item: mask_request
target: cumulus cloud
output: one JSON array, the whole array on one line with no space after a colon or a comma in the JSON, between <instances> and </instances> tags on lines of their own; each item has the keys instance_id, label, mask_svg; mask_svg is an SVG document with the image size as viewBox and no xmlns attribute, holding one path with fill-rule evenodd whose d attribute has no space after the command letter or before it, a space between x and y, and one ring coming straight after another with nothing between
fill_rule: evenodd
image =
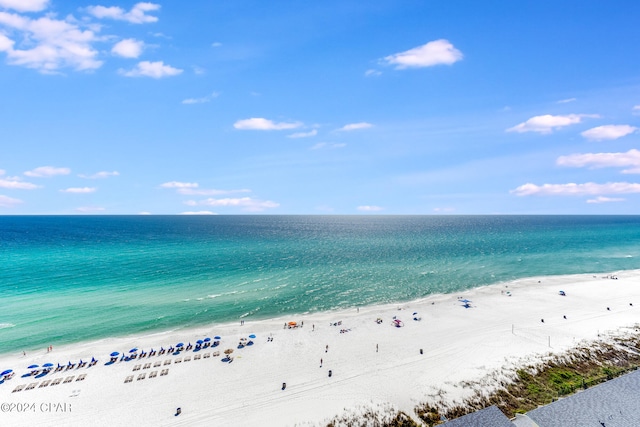
<instances>
[{"instance_id":1,"label":"cumulus cloud","mask_svg":"<svg viewBox=\"0 0 640 427\"><path fill-rule=\"evenodd\" d=\"M185 202L186 205L193 206L231 207L240 207L242 210L255 212L262 211L266 209L276 208L280 206L278 203L272 201L255 199L248 197L244 197L242 198L220 198L222 199L210 198L199 201L190 200Z\"/></svg>"},{"instance_id":2,"label":"cumulus cloud","mask_svg":"<svg viewBox=\"0 0 640 427\"><path fill-rule=\"evenodd\" d=\"M12 9L21 12L36 12L41 11L47 8L49 0L0 0L0 7L8 9Z\"/></svg>"},{"instance_id":3,"label":"cumulus cloud","mask_svg":"<svg viewBox=\"0 0 640 427\"><path fill-rule=\"evenodd\" d=\"M463 59L463 54L451 44L448 40L442 39L429 42L423 45L409 50L384 57L381 62L391 65L395 65L396 69L416 68L427 67L443 64L450 65Z\"/></svg>"},{"instance_id":4,"label":"cumulus cloud","mask_svg":"<svg viewBox=\"0 0 640 427\"><path fill-rule=\"evenodd\" d=\"M19 204L23 203L23 201L19 199L9 197L4 195L0 195L0 207L10 207L8 208L14 207Z\"/></svg>"},{"instance_id":5,"label":"cumulus cloud","mask_svg":"<svg viewBox=\"0 0 640 427\"><path fill-rule=\"evenodd\" d=\"M128 70L119 69L119 73L124 76L129 77L150 77L158 79L160 78L178 75L182 73L182 69L175 68L169 65L165 65L163 61L149 62L151 61L140 61L134 69Z\"/></svg>"},{"instance_id":6,"label":"cumulus cloud","mask_svg":"<svg viewBox=\"0 0 640 427\"><path fill-rule=\"evenodd\" d=\"M609 167L630 168L622 170L622 173L629 174L640 174L640 151L636 149L632 149L624 153L593 153L575 154L559 157L556 162L558 166L575 167L581 167L602 168Z\"/></svg>"},{"instance_id":7,"label":"cumulus cloud","mask_svg":"<svg viewBox=\"0 0 640 427\"><path fill-rule=\"evenodd\" d=\"M49 16L32 19L21 15L4 12L0 12L0 27L5 29L4 34L0 34L0 50L6 53L9 64L35 69L42 73L57 73L60 69L68 67L80 71L94 70L100 67L103 62L96 59L98 51L93 48L92 43L99 40L93 31L81 28L79 22L70 17L66 20L59 20Z\"/></svg>"},{"instance_id":8,"label":"cumulus cloud","mask_svg":"<svg viewBox=\"0 0 640 427\"><path fill-rule=\"evenodd\" d=\"M234 128L241 130L283 130L299 128L303 125L301 122L283 122L277 123L267 119L263 118L251 118L249 119L239 120L234 124Z\"/></svg>"},{"instance_id":9,"label":"cumulus cloud","mask_svg":"<svg viewBox=\"0 0 640 427\"><path fill-rule=\"evenodd\" d=\"M606 125L602 126L598 126L582 132L581 135L587 139L595 141L608 140L614 140L625 136L635 132L638 128L628 125Z\"/></svg>"},{"instance_id":10,"label":"cumulus cloud","mask_svg":"<svg viewBox=\"0 0 640 427\"><path fill-rule=\"evenodd\" d=\"M327 149L332 149L343 148L347 145L344 143L330 143L323 142L315 144L311 148L310 146L310 150Z\"/></svg>"},{"instance_id":11,"label":"cumulus cloud","mask_svg":"<svg viewBox=\"0 0 640 427\"><path fill-rule=\"evenodd\" d=\"M379 76L383 73L378 70L372 69L368 69L370 70L365 71L365 77Z\"/></svg>"},{"instance_id":12,"label":"cumulus cloud","mask_svg":"<svg viewBox=\"0 0 640 427\"><path fill-rule=\"evenodd\" d=\"M213 196L224 195L228 194L241 193L247 193L252 191L248 189L229 190L209 189L187 188L178 188L177 191L179 194L186 195L192 195Z\"/></svg>"},{"instance_id":13,"label":"cumulus cloud","mask_svg":"<svg viewBox=\"0 0 640 427\"><path fill-rule=\"evenodd\" d=\"M365 122L358 122L360 123L356 123L348 124L337 130L340 131L350 131L362 129L365 129L373 127L373 125L369 123Z\"/></svg>"},{"instance_id":14,"label":"cumulus cloud","mask_svg":"<svg viewBox=\"0 0 640 427\"><path fill-rule=\"evenodd\" d=\"M187 188L198 188L199 184L197 183L180 182L176 181L170 181L172 182L167 182L160 185L161 188L176 188L180 189Z\"/></svg>"},{"instance_id":15,"label":"cumulus cloud","mask_svg":"<svg viewBox=\"0 0 640 427\"><path fill-rule=\"evenodd\" d=\"M567 98L569 99L565 99L557 101L558 104L561 104L573 102L577 100L576 98Z\"/></svg>"},{"instance_id":16,"label":"cumulus cloud","mask_svg":"<svg viewBox=\"0 0 640 427\"><path fill-rule=\"evenodd\" d=\"M373 205L364 205L362 206L358 206L357 209L358 211L371 212L382 211L383 209L382 207Z\"/></svg>"},{"instance_id":17,"label":"cumulus cloud","mask_svg":"<svg viewBox=\"0 0 640 427\"><path fill-rule=\"evenodd\" d=\"M567 126L580 123L583 118L598 118L600 115L588 114L570 114L568 115L544 115L532 117L526 121L506 130L508 132L516 132L520 133L529 132L536 132L544 134L549 134L558 129Z\"/></svg>"},{"instance_id":18,"label":"cumulus cloud","mask_svg":"<svg viewBox=\"0 0 640 427\"><path fill-rule=\"evenodd\" d=\"M73 187L71 188L63 189L58 191L65 193L70 193L81 194L94 193L98 189L94 187Z\"/></svg>"},{"instance_id":19,"label":"cumulus cloud","mask_svg":"<svg viewBox=\"0 0 640 427\"><path fill-rule=\"evenodd\" d=\"M632 114L636 115L640 115L640 105L637 105L632 108Z\"/></svg>"},{"instance_id":20,"label":"cumulus cloud","mask_svg":"<svg viewBox=\"0 0 640 427\"><path fill-rule=\"evenodd\" d=\"M0 179L0 188L15 189L26 190L30 190L40 188L40 186L30 183L22 181L16 177L5 179Z\"/></svg>"},{"instance_id":21,"label":"cumulus cloud","mask_svg":"<svg viewBox=\"0 0 640 427\"><path fill-rule=\"evenodd\" d=\"M138 58L141 54L143 50L144 46L144 42L131 38L120 41L114 45L111 51L114 54L126 58Z\"/></svg>"},{"instance_id":22,"label":"cumulus cloud","mask_svg":"<svg viewBox=\"0 0 640 427\"><path fill-rule=\"evenodd\" d=\"M510 192L519 196L529 196L533 195L546 196L575 196L615 194L640 193L640 184L636 183L619 182L600 184L590 182L581 184L572 183L562 184L544 184L540 186L535 184L529 183L518 187Z\"/></svg>"},{"instance_id":23,"label":"cumulus cloud","mask_svg":"<svg viewBox=\"0 0 640 427\"><path fill-rule=\"evenodd\" d=\"M211 94L204 97L198 98L189 98L182 101L182 104L196 104L209 102L213 99L219 96L219 93L216 92L212 92Z\"/></svg>"},{"instance_id":24,"label":"cumulus cloud","mask_svg":"<svg viewBox=\"0 0 640 427\"><path fill-rule=\"evenodd\" d=\"M159 21L156 16L148 15L147 13L159 10L161 5L147 2L141 2L134 5L130 11L128 12L121 8L116 6L107 7L98 5L99 6L90 6L86 9L88 13L100 19L104 18L125 21L136 24L150 23Z\"/></svg>"},{"instance_id":25,"label":"cumulus cloud","mask_svg":"<svg viewBox=\"0 0 640 427\"><path fill-rule=\"evenodd\" d=\"M623 198L612 198L601 196L599 196L593 199L588 199L586 202L590 204L596 204L614 202L618 202L625 201L625 199Z\"/></svg>"},{"instance_id":26,"label":"cumulus cloud","mask_svg":"<svg viewBox=\"0 0 640 427\"><path fill-rule=\"evenodd\" d=\"M119 176L119 172L117 171L107 172L109 171L101 171L91 175L79 174L78 176L82 178L89 179L102 179L107 178L113 176Z\"/></svg>"},{"instance_id":27,"label":"cumulus cloud","mask_svg":"<svg viewBox=\"0 0 640 427\"><path fill-rule=\"evenodd\" d=\"M216 213L209 211L204 210L202 211L190 211L182 212L181 215L216 215Z\"/></svg>"},{"instance_id":28,"label":"cumulus cloud","mask_svg":"<svg viewBox=\"0 0 640 427\"><path fill-rule=\"evenodd\" d=\"M302 132L294 133L290 135L287 136L290 138L301 138L312 137L317 135L317 131L318 130L314 129L308 132Z\"/></svg>"},{"instance_id":29,"label":"cumulus cloud","mask_svg":"<svg viewBox=\"0 0 640 427\"><path fill-rule=\"evenodd\" d=\"M68 168L59 168L51 166L42 166L44 167L39 167L32 170L24 172L24 175L31 177L43 177L47 178L59 175L67 175L71 173L71 170Z\"/></svg>"}]
</instances>

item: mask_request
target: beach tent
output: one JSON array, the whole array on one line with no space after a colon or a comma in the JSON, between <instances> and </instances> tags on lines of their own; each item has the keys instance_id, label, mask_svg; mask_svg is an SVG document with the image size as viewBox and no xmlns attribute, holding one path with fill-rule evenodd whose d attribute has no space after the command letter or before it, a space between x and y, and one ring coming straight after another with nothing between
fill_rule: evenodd
<instances>
[{"instance_id":1,"label":"beach tent","mask_svg":"<svg viewBox=\"0 0 640 427\"><path fill-rule=\"evenodd\" d=\"M562 290L560 290L559 293L559 295L564 296L566 296L566 293Z\"/></svg>"}]
</instances>

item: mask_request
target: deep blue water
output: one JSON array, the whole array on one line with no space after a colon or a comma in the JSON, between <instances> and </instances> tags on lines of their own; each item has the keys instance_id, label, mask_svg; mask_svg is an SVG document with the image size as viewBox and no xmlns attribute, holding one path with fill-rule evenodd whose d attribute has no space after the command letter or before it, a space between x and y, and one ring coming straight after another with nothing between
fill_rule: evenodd
<instances>
[{"instance_id":1,"label":"deep blue water","mask_svg":"<svg viewBox=\"0 0 640 427\"><path fill-rule=\"evenodd\" d=\"M0 298L0 353L31 348L155 330L331 309L417 299L433 293L446 293L531 276L610 272L640 268L640 216L0 216Z\"/></svg>"}]
</instances>

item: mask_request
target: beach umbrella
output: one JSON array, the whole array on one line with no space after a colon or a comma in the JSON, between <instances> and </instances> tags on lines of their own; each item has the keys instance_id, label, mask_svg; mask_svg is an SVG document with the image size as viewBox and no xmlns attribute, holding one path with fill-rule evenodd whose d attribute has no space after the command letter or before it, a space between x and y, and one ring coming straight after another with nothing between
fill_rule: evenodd
<instances>
[{"instance_id":1,"label":"beach umbrella","mask_svg":"<svg viewBox=\"0 0 640 427\"><path fill-rule=\"evenodd\" d=\"M254 339L256 338L256 335L255 334L251 334L250 336L249 334L249 338Z\"/></svg>"},{"instance_id":2,"label":"beach umbrella","mask_svg":"<svg viewBox=\"0 0 640 427\"><path fill-rule=\"evenodd\" d=\"M176 343L176 347L183 347L184 345L182 342L177 344Z\"/></svg>"},{"instance_id":3,"label":"beach umbrella","mask_svg":"<svg viewBox=\"0 0 640 427\"><path fill-rule=\"evenodd\" d=\"M202 341L206 342L210 342L211 340L211 338L207 337Z\"/></svg>"},{"instance_id":4,"label":"beach umbrella","mask_svg":"<svg viewBox=\"0 0 640 427\"><path fill-rule=\"evenodd\" d=\"M223 352L227 355L231 354L232 352L233 354L234 349L228 348L230 349L227 349Z\"/></svg>"},{"instance_id":5,"label":"beach umbrella","mask_svg":"<svg viewBox=\"0 0 640 427\"><path fill-rule=\"evenodd\" d=\"M11 373L12 372L14 371L11 369L7 369L9 370L6 370L1 373L0 372L0 376L3 376Z\"/></svg>"},{"instance_id":6,"label":"beach umbrella","mask_svg":"<svg viewBox=\"0 0 640 427\"><path fill-rule=\"evenodd\" d=\"M466 304L467 304L473 301L471 301L467 299L463 299L459 301L462 302Z\"/></svg>"},{"instance_id":7,"label":"beach umbrella","mask_svg":"<svg viewBox=\"0 0 640 427\"><path fill-rule=\"evenodd\" d=\"M27 367L29 368L26 369L32 369L37 368L40 366L36 364L34 364Z\"/></svg>"},{"instance_id":8,"label":"beach umbrella","mask_svg":"<svg viewBox=\"0 0 640 427\"><path fill-rule=\"evenodd\" d=\"M203 340L198 340L197 339L196 344L202 344L203 342Z\"/></svg>"},{"instance_id":9,"label":"beach umbrella","mask_svg":"<svg viewBox=\"0 0 640 427\"><path fill-rule=\"evenodd\" d=\"M222 338L220 336L216 336L215 335L214 339L218 340Z\"/></svg>"},{"instance_id":10,"label":"beach umbrella","mask_svg":"<svg viewBox=\"0 0 640 427\"><path fill-rule=\"evenodd\" d=\"M55 366L51 363L46 363L41 366L45 367L50 367Z\"/></svg>"},{"instance_id":11,"label":"beach umbrella","mask_svg":"<svg viewBox=\"0 0 640 427\"><path fill-rule=\"evenodd\" d=\"M139 349L137 348L133 348L128 352L133 353L135 352Z\"/></svg>"},{"instance_id":12,"label":"beach umbrella","mask_svg":"<svg viewBox=\"0 0 640 427\"><path fill-rule=\"evenodd\" d=\"M119 355L120 353L116 351L112 352L110 355L111 357L115 357Z\"/></svg>"}]
</instances>

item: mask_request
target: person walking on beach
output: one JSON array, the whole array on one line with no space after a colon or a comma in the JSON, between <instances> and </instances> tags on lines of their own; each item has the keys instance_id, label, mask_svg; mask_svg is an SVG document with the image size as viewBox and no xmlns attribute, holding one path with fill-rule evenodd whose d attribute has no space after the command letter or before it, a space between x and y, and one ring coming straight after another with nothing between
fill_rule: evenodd
<instances>
[{"instance_id":1,"label":"person walking on beach","mask_svg":"<svg viewBox=\"0 0 640 427\"><path fill-rule=\"evenodd\" d=\"M325 353L329 352L328 351L328 347L329 347L327 343L325 350Z\"/></svg>"},{"instance_id":2,"label":"person walking on beach","mask_svg":"<svg viewBox=\"0 0 640 427\"><path fill-rule=\"evenodd\" d=\"M321 368L323 364L323 360L321 357L320 362L320 366Z\"/></svg>"},{"instance_id":3,"label":"person walking on beach","mask_svg":"<svg viewBox=\"0 0 640 427\"><path fill-rule=\"evenodd\" d=\"M376 354L378 351L378 344L376 344Z\"/></svg>"}]
</instances>

